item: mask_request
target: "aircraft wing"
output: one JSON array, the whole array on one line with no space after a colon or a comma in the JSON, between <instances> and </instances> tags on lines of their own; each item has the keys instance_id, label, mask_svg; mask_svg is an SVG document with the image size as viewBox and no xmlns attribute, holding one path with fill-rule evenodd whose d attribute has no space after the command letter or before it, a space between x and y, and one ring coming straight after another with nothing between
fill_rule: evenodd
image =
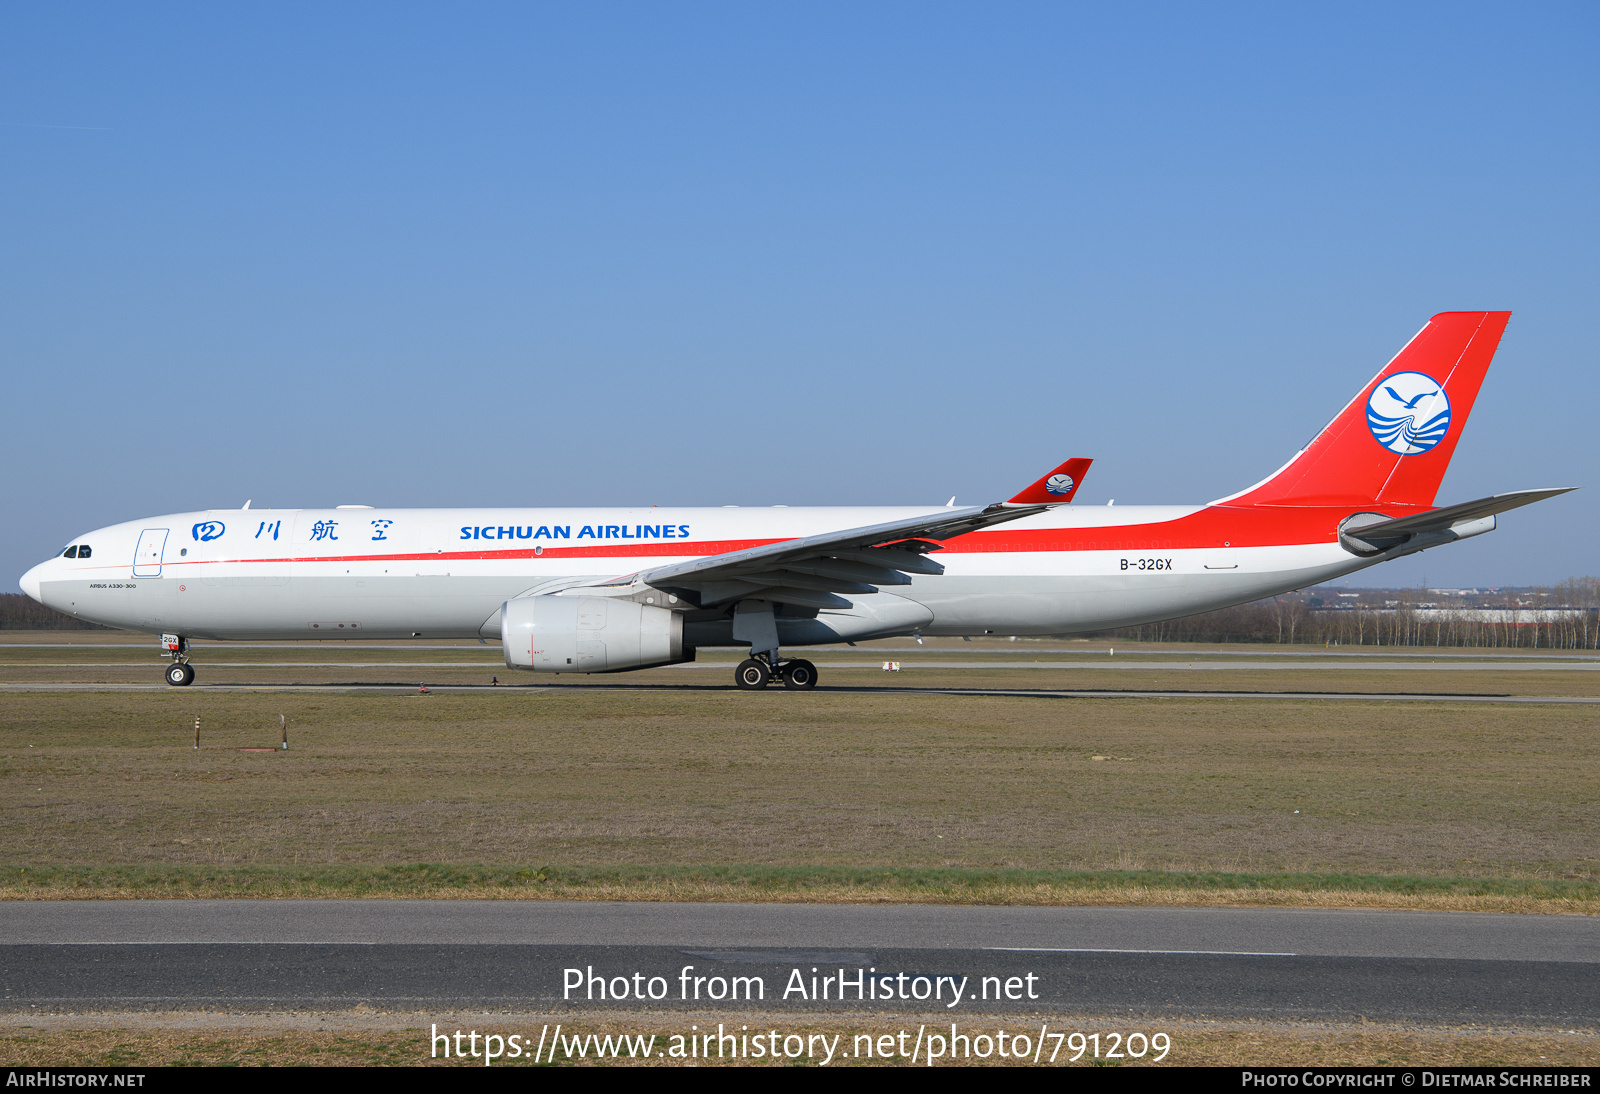
<instances>
[{"instance_id":1,"label":"aircraft wing","mask_svg":"<svg viewBox=\"0 0 1600 1094\"><path fill-rule=\"evenodd\" d=\"M909 574L938 575L945 568L925 555L938 546L926 541L950 539L977 529L1047 511L1050 505L1001 505L953 509L894 522L849 529L722 554L641 572L633 579L659 589L692 591L702 607L754 596L814 608L851 606L836 593L874 593L881 586L910 584Z\"/></svg>"},{"instance_id":2,"label":"aircraft wing","mask_svg":"<svg viewBox=\"0 0 1600 1094\"><path fill-rule=\"evenodd\" d=\"M944 567L926 556L940 547L937 543L975 530L1042 513L1071 498L1091 461L1077 458L1065 463L1036 485L1043 497L1059 496L1062 501L1034 502L1028 491L1014 500L985 506L941 510L897 521L837 531L664 566L619 579L611 584L645 584L658 589L686 593L703 608L746 598L768 599L811 608L847 608L851 604L837 593L875 594L879 587L910 584L909 574L942 575ZM1051 493L1044 493L1043 484L1049 479Z\"/></svg>"}]
</instances>

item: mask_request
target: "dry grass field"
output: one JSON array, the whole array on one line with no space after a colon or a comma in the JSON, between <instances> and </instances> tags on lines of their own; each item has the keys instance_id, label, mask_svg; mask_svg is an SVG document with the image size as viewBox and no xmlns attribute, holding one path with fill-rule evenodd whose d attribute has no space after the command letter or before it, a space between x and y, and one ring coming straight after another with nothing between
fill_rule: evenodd
<instances>
[{"instance_id":1,"label":"dry grass field","mask_svg":"<svg viewBox=\"0 0 1600 1094\"><path fill-rule=\"evenodd\" d=\"M740 693L729 686L734 657L718 650L696 665L612 677L510 677L492 646L211 645L195 651L202 686L172 690L158 683L162 661L136 636L78 632L0 637L0 897L299 896L1312 905L1600 913L1600 704L1480 703L1449 696L1595 696L1600 661L1550 652L1222 649L1043 642L886 642L817 653L824 686L811 693ZM433 1017L358 1010L331 1014L10 1014L0 1017L0 1060L14 1066L433 1064L424 1030ZM1454 1029L1184 1020L1158 1023L1174 1040L1169 1065L1600 1065L1594 1031ZM636 1014L583 1018L580 1033L677 1033L694 1015ZM785 1033L884 1034L909 1019L782 1016ZM1433 694L1430 702L1214 697L1215 692ZM1047 690L1174 691L1173 697L1056 698L1028 694ZM476 1015L455 1023L483 1029L532 1027L534 1016ZM289 751L239 751L278 742L280 714L289 724ZM1104 1019L1060 1019L1061 1028L1109 1029ZM1010 695L953 695L938 688L1014 689Z\"/></svg>"},{"instance_id":2,"label":"dry grass field","mask_svg":"<svg viewBox=\"0 0 1600 1094\"><path fill-rule=\"evenodd\" d=\"M246 684L242 690L26 691L27 683L156 683L160 665L150 649L116 647L127 636L73 635L70 648L0 646L0 827L6 834L2 893L13 896L253 893L1033 901L1277 901L1560 910L1600 909L1600 708L1593 705L1345 702L1201 697L1084 699L917 694L918 687L1078 688L1549 695L1590 695L1599 681L1591 659L1499 654L1505 670L1464 671L1414 656L1386 659L1417 667L1185 670L1190 662L1286 660L1270 651L1118 650L1152 669L941 668L950 661L1087 660L1061 643L944 642L898 655L907 668L886 684L882 651L867 647L815 655L864 667L827 670L818 691L741 693L728 686L731 663L608 677L508 678L495 649L464 643L441 649L213 646L196 654L203 682ZM289 752L238 752L277 743L280 713L290 725ZM418 694L417 681L466 686ZM202 718L202 748L192 749L194 717Z\"/></svg>"},{"instance_id":3,"label":"dry grass field","mask_svg":"<svg viewBox=\"0 0 1600 1094\"><path fill-rule=\"evenodd\" d=\"M857 1035L881 1036L923 1024L948 1031L948 1015L851 1020L836 1017L750 1014L610 1015L570 1024L572 1016L490 1014L401 1016L367 1011L326 1015L252 1016L125 1014L70 1018L41 1018L0 1025L0 1059L13 1066L83 1066L138 1067L210 1065L257 1066L484 1066L481 1060L432 1057L430 1027L510 1033L566 1021L566 1036L656 1035L655 1050L665 1050L671 1036L725 1025L807 1036L821 1034L848 1053ZM1055 1066L1252 1066L1337 1067L1360 1066L1490 1066L1593 1067L1600 1065L1600 1038L1591 1031L1436 1029L1377 1024L1349 1025L1154 1020L1117 1024L1101 1018L1029 1017L1015 1021L962 1023L963 1033L1035 1032L1043 1021L1052 1029L1093 1033L1136 1029L1168 1032L1172 1049L1163 1060L1095 1060L1088 1049L1074 1065L1067 1046L1059 1049ZM773 1060L720 1060L650 1060L654 1064L773 1066ZM909 1060L854 1059L838 1054L829 1066L912 1066ZM959 1061L968 1066L1032 1066L993 1055ZM555 1066L596 1066L596 1059L558 1056ZM624 1057L606 1064L644 1066L648 1061ZM530 1066L531 1060L500 1060L498 1067ZM821 1063L785 1059L777 1066L816 1066Z\"/></svg>"}]
</instances>

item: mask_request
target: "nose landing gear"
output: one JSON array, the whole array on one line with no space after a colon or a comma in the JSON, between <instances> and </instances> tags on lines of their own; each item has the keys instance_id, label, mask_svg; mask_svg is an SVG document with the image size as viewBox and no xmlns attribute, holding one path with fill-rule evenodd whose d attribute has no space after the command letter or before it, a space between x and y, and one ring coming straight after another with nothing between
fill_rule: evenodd
<instances>
[{"instance_id":1,"label":"nose landing gear","mask_svg":"<svg viewBox=\"0 0 1600 1094\"><path fill-rule=\"evenodd\" d=\"M165 670L164 675L167 683L172 686L187 686L192 683L195 677L195 671L188 661L188 653L189 645L187 639L178 635L165 634L161 636L162 645L172 656L172 664Z\"/></svg>"}]
</instances>

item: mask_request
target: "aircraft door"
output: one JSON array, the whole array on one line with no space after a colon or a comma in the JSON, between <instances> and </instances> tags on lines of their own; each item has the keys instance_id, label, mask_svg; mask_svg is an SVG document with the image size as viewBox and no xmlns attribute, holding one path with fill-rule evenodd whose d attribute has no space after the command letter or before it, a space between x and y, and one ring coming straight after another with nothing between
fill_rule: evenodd
<instances>
[{"instance_id":1,"label":"aircraft door","mask_svg":"<svg viewBox=\"0 0 1600 1094\"><path fill-rule=\"evenodd\" d=\"M133 569L133 577L161 577L164 549L169 533L169 529L145 529L141 533L137 546Z\"/></svg>"}]
</instances>

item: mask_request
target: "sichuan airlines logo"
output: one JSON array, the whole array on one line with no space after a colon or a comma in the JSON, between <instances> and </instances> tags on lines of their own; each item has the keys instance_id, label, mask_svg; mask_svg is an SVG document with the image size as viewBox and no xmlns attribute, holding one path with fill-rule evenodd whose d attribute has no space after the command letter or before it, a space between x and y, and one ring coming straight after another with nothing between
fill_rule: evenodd
<instances>
[{"instance_id":1,"label":"sichuan airlines logo","mask_svg":"<svg viewBox=\"0 0 1600 1094\"><path fill-rule=\"evenodd\" d=\"M1450 424L1450 404L1441 384L1421 372L1401 372L1383 379L1370 396L1367 405L1367 423L1374 438L1387 449L1399 455L1419 454L1430 450L1444 439Z\"/></svg>"},{"instance_id":2,"label":"sichuan airlines logo","mask_svg":"<svg viewBox=\"0 0 1600 1094\"><path fill-rule=\"evenodd\" d=\"M195 524L192 530L192 535L195 540L205 542L217 539L225 533L225 526L222 522L208 521Z\"/></svg>"},{"instance_id":3,"label":"sichuan airlines logo","mask_svg":"<svg viewBox=\"0 0 1600 1094\"><path fill-rule=\"evenodd\" d=\"M1071 476L1064 474L1056 474L1050 476L1045 483L1046 490L1052 495L1064 495L1071 492L1075 484Z\"/></svg>"}]
</instances>

